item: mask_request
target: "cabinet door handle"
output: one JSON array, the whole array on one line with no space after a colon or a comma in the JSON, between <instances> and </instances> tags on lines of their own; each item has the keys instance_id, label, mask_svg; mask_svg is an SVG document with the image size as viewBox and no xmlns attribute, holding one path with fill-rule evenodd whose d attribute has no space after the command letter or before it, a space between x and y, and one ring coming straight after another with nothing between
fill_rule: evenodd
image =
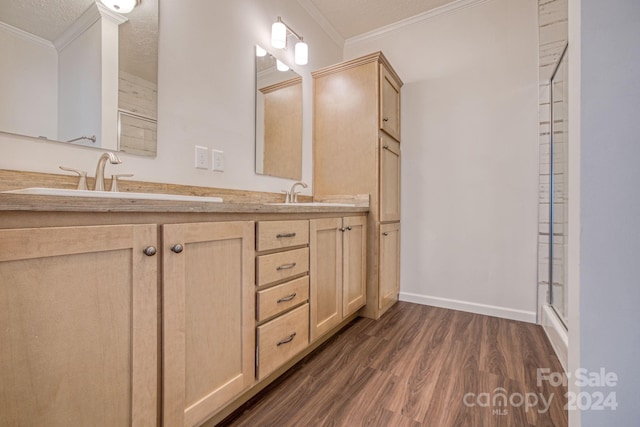
<instances>
[{"instance_id":1,"label":"cabinet door handle","mask_svg":"<svg viewBox=\"0 0 640 427\"><path fill-rule=\"evenodd\" d=\"M383 149L389 150L387 151L392 151L389 146L390 145L385 145L384 144Z\"/></svg>"},{"instance_id":2,"label":"cabinet door handle","mask_svg":"<svg viewBox=\"0 0 640 427\"><path fill-rule=\"evenodd\" d=\"M388 122L389 120L389 118L388 117L384 117L383 120L384 122Z\"/></svg>"},{"instance_id":3,"label":"cabinet door handle","mask_svg":"<svg viewBox=\"0 0 640 427\"><path fill-rule=\"evenodd\" d=\"M339 228L339 231L344 232L347 230L346 228L342 227L343 228Z\"/></svg>"},{"instance_id":4,"label":"cabinet door handle","mask_svg":"<svg viewBox=\"0 0 640 427\"><path fill-rule=\"evenodd\" d=\"M347 226L346 229L346 230L351 231L352 229L352 227L351 226Z\"/></svg>"},{"instance_id":5,"label":"cabinet door handle","mask_svg":"<svg viewBox=\"0 0 640 427\"><path fill-rule=\"evenodd\" d=\"M295 237L296 235L296 233L294 232L292 233L281 233L276 235L276 238L288 238Z\"/></svg>"},{"instance_id":6,"label":"cabinet door handle","mask_svg":"<svg viewBox=\"0 0 640 427\"><path fill-rule=\"evenodd\" d=\"M297 293L296 294L295 292L290 295L286 297L281 298L277 300L277 303L287 302L292 300L296 297Z\"/></svg>"},{"instance_id":7,"label":"cabinet door handle","mask_svg":"<svg viewBox=\"0 0 640 427\"><path fill-rule=\"evenodd\" d=\"M282 340L277 343L277 346L282 346L280 345L286 344L290 342L295 338L296 334L295 332L288 337Z\"/></svg>"},{"instance_id":8,"label":"cabinet door handle","mask_svg":"<svg viewBox=\"0 0 640 427\"><path fill-rule=\"evenodd\" d=\"M147 256L154 256L157 252L156 248L153 246L149 246L143 249L143 253Z\"/></svg>"},{"instance_id":9,"label":"cabinet door handle","mask_svg":"<svg viewBox=\"0 0 640 427\"><path fill-rule=\"evenodd\" d=\"M381 233L384 235L382 236L388 236L388 234L390 233L386 232Z\"/></svg>"},{"instance_id":10,"label":"cabinet door handle","mask_svg":"<svg viewBox=\"0 0 640 427\"><path fill-rule=\"evenodd\" d=\"M182 245L180 244L175 244L170 247L171 251L177 254L181 253L183 250L184 249Z\"/></svg>"},{"instance_id":11,"label":"cabinet door handle","mask_svg":"<svg viewBox=\"0 0 640 427\"><path fill-rule=\"evenodd\" d=\"M283 270L294 268L294 267L298 264L294 262L294 263L287 264L279 266L278 266L276 270L278 271Z\"/></svg>"}]
</instances>

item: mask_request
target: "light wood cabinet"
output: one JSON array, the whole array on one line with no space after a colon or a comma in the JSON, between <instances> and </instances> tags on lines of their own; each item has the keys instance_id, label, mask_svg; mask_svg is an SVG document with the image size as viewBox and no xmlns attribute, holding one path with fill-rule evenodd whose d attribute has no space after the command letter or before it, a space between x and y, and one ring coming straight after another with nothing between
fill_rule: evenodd
<instances>
[{"instance_id":1,"label":"light wood cabinet","mask_svg":"<svg viewBox=\"0 0 640 427\"><path fill-rule=\"evenodd\" d=\"M366 219L362 217L333 218L310 220L310 340L314 341L332 329L344 319L364 305L366 288Z\"/></svg>"},{"instance_id":2,"label":"light wood cabinet","mask_svg":"<svg viewBox=\"0 0 640 427\"><path fill-rule=\"evenodd\" d=\"M400 141L400 90L401 84L388 67L384 65L380 67L380 104L379 127L395 139Z\"/></svg>"},{"instance_id":3,"label":"light wood cabinet","mask_svg":"<svg viewBox=\"0 0 640 427\"><path fill-rule=\"evenodd\" d=\"M343 319L352 314L365 305L366 301L366 254L367 230L365 217L345 217L343 220L343 249Z\"/></svg>"},{"instance_id":4,"label":"light wood cabinet","mask_svg":"<svg viewBox=\"0 0 640 427\"><path fill-rule=\"evenodd\" d=\"M400 221L400 192L401 184L400 151L400 144L387 135L382 133L380 137L380 198L380 222L385 222Z\"/></svg>"},{"instance_id":5,"label":"light wood cabinet","mask_svg":"<svg viewBox=\"0 0 640 427\"><path fill-rule=\"evenodd\" d=\"M399 286L400 258L400 223L381 224L380 228L380 288L379 309L383 311L392 305L398 300Z\"/></svg>"},{"instance_id":6,"label":"light wood cabinet","mask_svg":"<svg viewBox=\"0 0 640 427\"><path fill-rule=\"evenodd\" d=\"M254 222L250 221L174 224L162 226L163 236L164 293L163 316L163 421L165 426L194 426L207 419L254 383L255 359Z\"/></svg>"},{"instance_id":7,"label":"light wood cabinet","mask_svg":"<svg viewBox=\"0 0 640 427\"><path fill-rule=\"evenodd\" d=\"M156 247L157 229L156 225L116 225L112 226L61 227L0 230L0 336L0 426L157 426L158 372L158 256L148 256L143 253L144 248Z\"/></svg>"},{"instance_id":8,"label":"light wood cabinet","mask_svg":"<svg viewBox=\"0 0 640 427\"><path fill-rule=\"evenodd\" d=\"M382 53L378 52L313 72L314 86L314 196L327 197L349 194L369 194L370 200L367 234L367 271L366 306L360 311L361 315L377 319L391 306L381 287L389 285L382 282L380 260L381 243L379 229L381 224L400 221L401 211L400 194L401 190L400 167L400 104L402 82ZM392 284L398 289L399 280Z\"/></svg>"}]
</instances>

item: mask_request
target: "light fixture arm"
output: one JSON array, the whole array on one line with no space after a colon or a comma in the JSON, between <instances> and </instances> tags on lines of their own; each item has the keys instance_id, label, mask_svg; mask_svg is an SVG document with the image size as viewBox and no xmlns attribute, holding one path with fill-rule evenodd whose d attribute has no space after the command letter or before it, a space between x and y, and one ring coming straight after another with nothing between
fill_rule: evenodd
<instances>
[{"instance_id":1,"label":"light fixture arm","mask_svg":"<svg viewBox=\"0 0 640 427\"><path fill-rule=\"evenodd\" d=\"M297 33L288 25L284 22L280 16L277 17L277 22L279 22L283 24L289 32L293 35L300 41L304 41L302 36L301 36Z\"/></svg>"}]
</instances>

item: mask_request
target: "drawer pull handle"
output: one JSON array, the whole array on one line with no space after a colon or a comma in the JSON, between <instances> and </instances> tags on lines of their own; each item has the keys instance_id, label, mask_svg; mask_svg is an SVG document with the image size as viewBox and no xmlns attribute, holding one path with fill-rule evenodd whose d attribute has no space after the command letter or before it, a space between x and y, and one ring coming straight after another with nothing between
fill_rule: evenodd
<instances>
[{"instance_id":1,"label":"drawer pull handle","mask_svg":"<svg viewBox=\"0 0 640 427\"><path fill-rule=\"evenodd\" d=\"M384 122L388 122L389 120L389 118L388 117L384 117L383 120Z\"/></svg>"},{"instance_id":2,"label":"drawer pull handle","mask_svg":"<svg viewBox=\"0 0 640 427\"><path fill-rule=\"evenodd\" d=\"M147 256L154 256L157 252L156 248L153 246L149 246L145 248L144 247L143 253Z\"/></svg>"},{"instance_id":3,"label":"drawer pull handle","mask_svg":"<svg viewBox=\"0 0 640 427\"><path fill-rule=\"evenodd\" d=\"M387 151L392 151L389 146L390 145L385 145L384 144L383 149L389 150Z\"/></svg>"},{"instance_id":4,"label":"drawer pull handle","mask_svg":"<svg viewBox=\"0 0 640 427\"><path fill-rule=\"evenodd\" d=\"M286 344L290 342L295 338L296 334L295 332L288 337L282 340L277 343L277 346L280 346Z\"/></svg>"},{"instance_id":5,"label":"drawer pull handle","mask_svg":"<svg viewBox=\"0 0 640 427\"><path fill-rule=\"evenodd\" d=\"M294 232L292 233L281 233L276 235L276 238L291 238L296 236L296 233Z\"/></svg>"},{"instance_id":6,"label":"drawer pull handle","mask_svg":"<svg viewBox=\"0 0 640 427\"><path fill-rule=\"evenodd\" d=\"M170 247L171 251L177 254L181 253L183 250L184 249L182 245L180 244L175 244Z\"/></svg>"},{"instance_id":7,"label":"drawer pull handle","mask_svg":"<svg viewBox=\"0 0 640 427\"><path fill-rule=\"evenodd\" d=\"M388 236L388 234L390 233L386 232L381 233L384 235L382 236Z\"/></svg>"},{"instance_id":8,"label":"drawer pull handle","mask_svg":"<svg viewBox=\"0 0 640 427\"><path fill-rule=\"evenodd\" d=\"M277 303L287 302L292 300L296 297L297 293L296 294L295 292L290 295L286 297L281 298L277 300Z\"/></svg>"},{"instance_id":9,"label":"drawer pull handle","mask_svg":"<svg viewBox=\"0 0 640 427\"><path fill-rule=\"evenodd\" d=\"M293 268L298 264L294 262L294 263L287 264L279 266L276 270L278 271L283 270L285 270Z\"/></svg>"}]
</instances>

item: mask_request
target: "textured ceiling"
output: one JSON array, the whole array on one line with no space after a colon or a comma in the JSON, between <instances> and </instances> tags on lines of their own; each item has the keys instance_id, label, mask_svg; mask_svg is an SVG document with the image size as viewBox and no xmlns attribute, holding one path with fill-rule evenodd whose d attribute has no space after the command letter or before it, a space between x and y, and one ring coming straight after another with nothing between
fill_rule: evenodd
<instances>
[{"instance_id":1,"label":"textured ceiling","mask_svg":"<svg viewBox=\"0 0 640 427\"><path fill-rule=\"evenodd\" d=\"M47 40L53 41L59 37L69 25L79 18L95 0L0 0L0 20L10 25ZM157 82L157 58L158 10L158 0L141 0L140 4L129 14L125 16L130 20L120 26L120 69L153 82Z\"/></svg>"},{"instance_id":2,"label":"textured ceiling","mask_svg":"<svg viewBox=\"0 0 640 427\"><path fill-rule=\"evenodd\" d=\"M340 34L343 38L347 39L379 28L453 2L453 0L336 0L309 0L322 14Z\"/></svg>"}]
</instances>

